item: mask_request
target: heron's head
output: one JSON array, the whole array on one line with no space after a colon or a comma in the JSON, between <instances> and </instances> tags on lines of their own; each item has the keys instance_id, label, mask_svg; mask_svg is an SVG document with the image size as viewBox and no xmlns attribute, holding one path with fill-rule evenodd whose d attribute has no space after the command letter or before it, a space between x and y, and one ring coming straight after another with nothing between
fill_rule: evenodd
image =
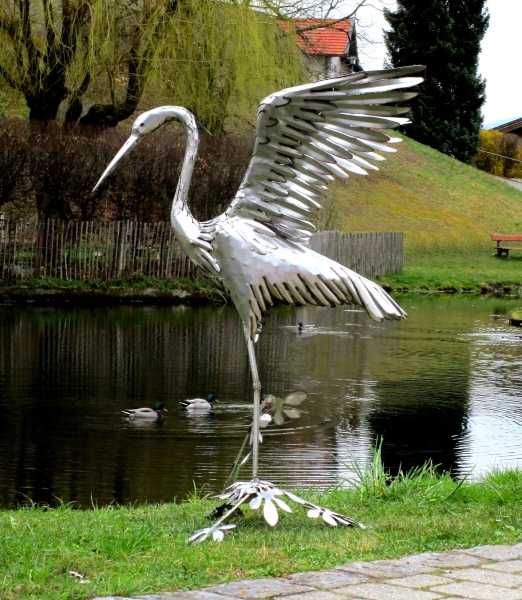
<instances>
[{"instance_id":1,"label":"heron's head","mask_svg":"<svg viewBox=\"0 0 522 600\"><path fill-rule=\"evenodd\" d=\"M131 135L115 156L102 175L93 190L95 192L102 182L113 170L123 157L131 150L147 135L156 130L168 121L178 120L182 120L187 111L181 107L171 106L166 106L150 110L140 115L135 121L132 127Z\"/></svg>"},{"instance_id":2,"label":"heron's head","mask_svg":"<svg viewBox=\"0 0 522 600\"><path fill-rule=\"evenodd\" d=\"M176 114L172 114L176 107L162 107L150 110L149 110L138 117L133 124L131 137L135 137L138 141L150 133L156 130L168 121L176 120Z\"/></svg>"}]
</instances>

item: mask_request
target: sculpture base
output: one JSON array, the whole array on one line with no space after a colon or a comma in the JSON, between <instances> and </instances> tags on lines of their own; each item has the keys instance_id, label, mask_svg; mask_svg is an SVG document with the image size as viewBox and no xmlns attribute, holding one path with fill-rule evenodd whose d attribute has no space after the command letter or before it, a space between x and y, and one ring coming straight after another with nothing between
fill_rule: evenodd
<instances>
[{"instance_id":1,"label":"sculpture base","mask_svg":"<svg viewBox=\"0 0 522 600\"><path fill-rule=\"evenodd\" d=\"M324 522L331 526L345 525L351 527L355 526L365 529L363 524L340 514L314 504L292 493L281 489L272 483L257 479L247 482L236 482L227 488L218 498L225 500L224 504L216 508L210 516L219 517L217 521L210 527L198 530L188 540L197 543L202 542L210 536L216 541L221 541L226 533L236 526L232 524L225 524L240 507L247 504L255 511L263 506L263 516L269 525L275 526L279 519L278 508L289 513L293 512L291 508L282 498L286 498L308 509L307 516L312 519L322 517Z\"/></svg>"}]
</instances>

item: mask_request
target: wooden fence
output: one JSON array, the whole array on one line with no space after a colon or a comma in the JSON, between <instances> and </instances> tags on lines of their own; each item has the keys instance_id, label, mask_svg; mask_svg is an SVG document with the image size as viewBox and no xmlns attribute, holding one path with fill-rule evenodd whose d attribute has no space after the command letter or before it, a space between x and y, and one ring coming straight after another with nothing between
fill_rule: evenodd
<instances>
[{"instance_id":1,"label":"wooden fence","mask_svg":"<svg viewBox=\"0 0 522 600\"><path fill-rule=\"evenodd\" d=\"M44 276L75 280L92 279L107 281L116 278L143 275L152 279L181 277L198 278L197 271L180 247L168 222L140 223L126 221L112 222L68 222L48 221L44 223L13 222L0 219L0 279L4 280L38 276ZM312 238L311 247L364 275L371 276L402 272L402 233L342 234L338 232L319 232Z\"/></svg>"},{"instance_id":2,"label":"wooden fence","mask_svg":"<svg viewBox=\"0 0 522 600\"><path fill-rule=\"evenodd\" d=\"M169 222L137 223L128 221L110 222L67 222L49 221L42 223L8 222L0 220L0 279L12 279L33 276L46 276L64 279L82 280L87 278L107 281L116 278L144 275L153 279L181 277L196 278L196 269L180 248Z\"/></svg>"},{"instance_id":3,"label":"wooden fence","mask_svg":"<svg viewBox=\"0 0 522 600\"><path fill-rule=\"evenodd\" d=\"M310 245L312 249L334 260L364 276L371 277L394 274L399 274L403 272L403 232L393 232L361 233L341 233L337 231L323 231L315 234L312 238Z\"/></svg>"}]
</instances>

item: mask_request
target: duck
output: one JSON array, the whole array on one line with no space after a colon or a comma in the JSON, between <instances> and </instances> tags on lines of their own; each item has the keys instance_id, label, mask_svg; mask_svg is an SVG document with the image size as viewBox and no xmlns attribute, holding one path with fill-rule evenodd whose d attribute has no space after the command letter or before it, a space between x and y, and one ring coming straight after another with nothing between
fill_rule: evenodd
<instances>
[{"instance_id":1,"label":"duck","mask_svg":"<svg viewBox=\"0 0 522 600\"><path fill-rule=\"evenodd\" d=\"M298 329L300 332L303 331L308 330L315 329L315 325L306 325L301 322L299 322L298 325Z\"/></svg>"},{"instance_id":2,"label":"duck","mask_svg":"<svg viewBox=\"0 0 522 600\"><path fill-rule=\"evenodd\" d=\"M180 402L183 408L189 411L207 412L211 410L214 402L218 402L214 394L209 394L206 400L201 398L187 399Z\"/></svg>"},{"instance_id":3,"label":"duck","mask_svg":"<svg viewBox=\"0 0 522 600\"><path fill-rule=\"evenodd\" d=\"M125 409L121 411L130 419L136 418L153 420L154 419L159 419L163 418L163 413L168 412L163 403L159 402L155 403L153 408L144 407L135 409Z\"/></svg>"}]
</instances>

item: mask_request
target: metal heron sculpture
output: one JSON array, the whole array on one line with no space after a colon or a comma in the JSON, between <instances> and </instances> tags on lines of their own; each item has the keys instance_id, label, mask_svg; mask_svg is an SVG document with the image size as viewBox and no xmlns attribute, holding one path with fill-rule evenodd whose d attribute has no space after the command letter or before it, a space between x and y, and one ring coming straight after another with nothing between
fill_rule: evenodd
<instances>
[{"instance_id":1,"label":"metal heron sculpture","mask_svg":"<svg viewBox=\"0 0 522 600\"><path fill-rule=\"evenodd\" d=\"M249 502L252 508L259 508L264 501L264 517L273 526L277 521L277 507L291 512L282 495L307 507L309 517L321 517L329 524L361 525L355 521L317 506L258 478L258 467L261 387L256 361L254 345L262 328L263 318L275 300L290 304L329 306L340 304L356 304L365 308L371 318L377 321L402 318L407 315L380 286L332 260L311 250L308 245L316 217L329 183L335 176L346 178L348 173L366 175L368 170L378 170L371 162L385 159L374 151L395 152L387 143L401 141L382 131L410 122L401 116L410 109L396 104L416 96L414 92L397 91L419 84L424 79L411 76L423 70L422 65L395 69L359 73L282 90L265 98L258 109L255 147L249 167L236 195L224 213L212 220L200 223L192 215L187 204L188 193L196 158L199 138L196 117L183 107L165 106L145 112L134 123L131 135L101 176L95 190L122 158L147 135L169 121L179 121L186 127L187 147L171 211L171 223L182 248L203 274L228 290L243 323L254 389L252 436L252 481L236 482L222 495L228 507L214 526L196 532L191 539L201 541L210 535L219 541L232 525L222 525L240 505Z\"/></svg>"}]
</instances>

